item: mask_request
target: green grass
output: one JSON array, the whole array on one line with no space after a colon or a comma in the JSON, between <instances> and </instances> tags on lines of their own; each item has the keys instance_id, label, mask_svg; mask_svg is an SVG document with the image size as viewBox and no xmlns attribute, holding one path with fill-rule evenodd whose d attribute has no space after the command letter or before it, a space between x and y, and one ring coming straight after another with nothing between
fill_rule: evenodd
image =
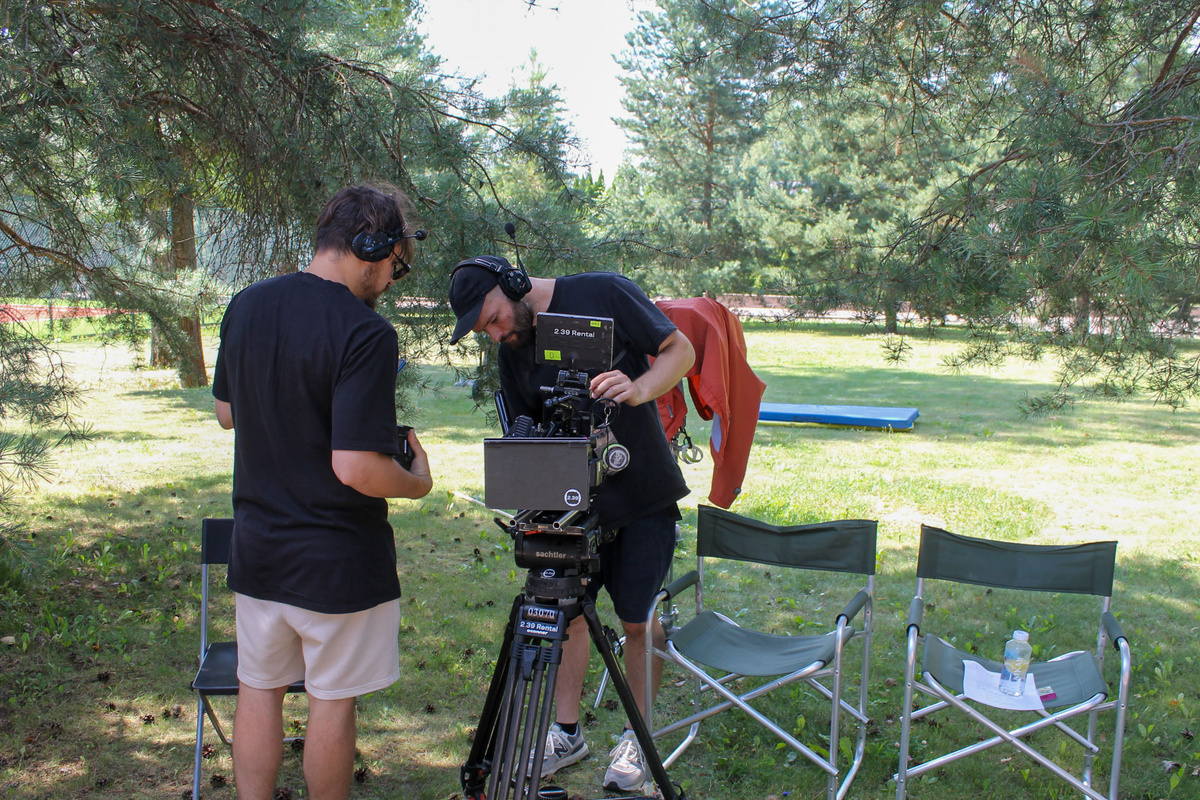
<instances>
[{"instance_id":1,"label":"green grass","mask_svg":"<svg viewBox=\"0 0 1200 800\"><path fill-rule=\"evenodd\" d=\"M1135 673L1121 796L1132 798L1200 797L1196 639L1200 624L1200 543L1197 539L1200 410L1169 411L1145 401L1084 405L1051 418L1023 419L1016 408L1021 397L1052 386L1050 366L1012 363L997 371L956 375L943 371L939 360L956 346L955 331L936 341L918 340L903 367L886 366L879 340L844 325L822 324L795 329L747 325L752 363L768 385L766 401L914 406L922 413L913 432L898 433L812 426L760 425L743 494L733 510L781 523L864 516L881 521L870 732L866 766L849 794L854 798L888 798L896 760L903 652L902 621L913 590L916 540L922 521L969 535L1033 542L1120 541L1114 605L1134 645ZM179 798L190 785L195 706L188 684L196 661L200 520L228 514L232 435L215 425L208 390L181 390L169 372L133 369L127 349L73 341L64 353L89 391L79 415L92 423L95 440L59 453L56 475L23 495L18 520L29 526L33 561L25 584L0 589L0 654L0 795L16 798ZM480 439L491 434L465 389L448 386L405 412L431 453L437 487L425 500L391 503L403 591L402 681L360 701L361 777L352 796L446 800L460 795L456 771L467 755L510 602L525 580L513 567L510 544L486 511L463 497L482 497ZM823 781L815 769L777 749L771 736L739 716L724 715L670 771L692 797L725 800L822 797ZM727 607L783 632L813 632L831 616L825 579L730 567ZM998 749L914 783L915 798L1053 798L1074 796L1023 757ZM1037 645L1049 648L1093 611L1072 606L1050 619L1025 598L987 597L982 612L966 615L957 635L995 658L1013 626L1032 625ZM600 707L586 719L592 757L558 776L571 793L597 798L611 736L621 725L619 709ZM707 495L711 461L684 468L689 486L677 574L691 561L696 505ZM825 715L797 688L764 708L810 734L827 724ZM205 764L205 797L233 798L229 752L220 746ZM963 722L940 721L917 729L920 752L974 734ZM299 754L287 752L280 783L303 796ZM680 709L689 694L672 675L665 683L659 708ZM288 728L303 726L305 700L288 700ZM687 427L704 450L709 431L693 412ZM586 692L595 692L601 666L595 656ZM1062 645L1093 647L1094 630ZM449 372L426 365L427 374L450 381Z\"/></svg>"}]
</instances>

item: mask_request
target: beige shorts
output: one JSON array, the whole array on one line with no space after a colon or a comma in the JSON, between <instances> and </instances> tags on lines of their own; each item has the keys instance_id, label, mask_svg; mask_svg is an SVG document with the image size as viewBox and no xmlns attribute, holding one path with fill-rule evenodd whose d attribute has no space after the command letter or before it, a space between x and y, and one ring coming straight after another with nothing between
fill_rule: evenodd
<instances>
[{"instance_id":1,"label":"beige shorts","mask_svg":"<svg viewBox=\"0 0 1200 800\"><path fill-rule=\"evenodd\" d=\"M344 614L323 614L292 606L236 594L236 619L239 681L253 688L273 689L303 680L307 692L318 699L333 700L360 696L389 686L399 680L399 656L398 637L400 617L399 600L394 600L360 612Z\"/></svg>"}]
</instances>

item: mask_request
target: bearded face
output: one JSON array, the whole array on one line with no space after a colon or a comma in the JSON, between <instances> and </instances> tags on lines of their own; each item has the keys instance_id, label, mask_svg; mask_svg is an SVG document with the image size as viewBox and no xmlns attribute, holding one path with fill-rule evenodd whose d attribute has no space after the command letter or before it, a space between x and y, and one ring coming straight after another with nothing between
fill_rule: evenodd
<instances>
[{"instance_id":1,"label":"bearded face","mask_svg":"<svg viewBox=\"0 0 1200 800\"><path fill-rule=\"evenodd\" d=\"M523 349L533 344L535 337L534 316L531 306L523 300L518 301L511 301L512 317L513 322L511 331L500 341L513 349Z\"/></svg>"}]
</instances>

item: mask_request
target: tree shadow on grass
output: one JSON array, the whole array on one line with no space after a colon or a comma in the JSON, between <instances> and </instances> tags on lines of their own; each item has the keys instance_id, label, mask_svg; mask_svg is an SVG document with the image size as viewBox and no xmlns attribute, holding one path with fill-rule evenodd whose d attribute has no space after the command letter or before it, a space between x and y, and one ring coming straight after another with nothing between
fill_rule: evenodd
<instances>
[{"instance_id":1,"label":"tree shadow on grass","mask_svg":"<svg viewBox=\"0 0 1200 800\"><path fill-rule=\"evenodd\" d=\"M141 401L162 402L178 408L185 408L200 412L213 413L214 401L211 387L205 387L189 389L165 387L161 388L130 390L126 394L129 398Z\"/></svg>"},{"instance_id":2,"label":"tree shadow on grass","mask_svg":"<svg viewBox=\"0 0 1200 800\"><path fill-rule=\"evenodd\" d=\"M198 541L200 520L205 516L229 516L231 477L227 474L196 474L183 479L145 484L132 491L99 490L76 492L61 498L49 494L40 502L38 515L30 519L28 527L36 533L53 535L68 529L82 541L117 535L132 542L160 542L163 530L194 529Z\"/></svg>"}]
</instances>

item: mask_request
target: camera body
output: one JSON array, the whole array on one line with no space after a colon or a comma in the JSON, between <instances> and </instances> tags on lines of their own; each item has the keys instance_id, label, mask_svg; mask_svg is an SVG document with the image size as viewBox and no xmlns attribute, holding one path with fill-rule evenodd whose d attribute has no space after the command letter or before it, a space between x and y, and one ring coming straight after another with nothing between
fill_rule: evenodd
<instances>
[{"instance_id":1,"label":"camera body","mask_svg":"<svg viewBox=\"0 0 1200 800\"><path fill-rule=\"evenodd\" d=\"M501 397L498 401L504 437L485 439L485 504L490 508L517 510L510 524L500 524L513 538L516 566L556 574L585 574L598 569L599 519L592 507L596 490L608 475L621 471L629 462L629 451L617 442L609 423L620 406L611 400L590 397L591 374L611 369L612 319L543 314L537 316L537 362L561 365L554 386L541 386L542 422L521 415L509 425Z\"/></svg>"}]
</instances>

